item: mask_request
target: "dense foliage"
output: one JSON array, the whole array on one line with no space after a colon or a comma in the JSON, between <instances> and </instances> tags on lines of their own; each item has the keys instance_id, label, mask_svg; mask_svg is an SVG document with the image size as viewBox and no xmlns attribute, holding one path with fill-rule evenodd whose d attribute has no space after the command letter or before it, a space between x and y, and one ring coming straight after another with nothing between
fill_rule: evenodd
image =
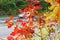
<instances>
[{"instance_id":1,"label":"dense foliage","mask_svg":"<svg viewBox=\"0 0 60 40\"><path fill-rule=\"evenodd\" d=\"M31 4L33 2L27 2L24 0L0 0L0 16L7 16L11 15L16 16L19 14L18 10L19 8L22 9L26 7L28 5L26 4ZM41 0L40 4L42 7L43 8L39 9L39 12L44 12L48 11L48 9L49 3L48 3L43 0Z\"/></svg>"}]
</instances>

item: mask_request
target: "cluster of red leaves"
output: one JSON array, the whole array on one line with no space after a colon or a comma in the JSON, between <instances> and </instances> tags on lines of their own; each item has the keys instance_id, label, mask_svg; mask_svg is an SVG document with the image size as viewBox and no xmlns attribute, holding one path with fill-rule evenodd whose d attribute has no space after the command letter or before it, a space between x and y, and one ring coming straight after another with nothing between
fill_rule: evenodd
<instances>
[{"instance_id":1,"label":"cluster of red leaves","mask_svg":"<svg viewBox=\"0 0 60 40\"><path fill-rule=\"evenodd\" d=\"M16 22L20 22L18 23L22 22L21 23L22 28L18 28L18 25L16 25L16 28L15 26L14 30L10 35L14 36L20 34L20 35L24 35L26 38L30 38L31 36L34 32L35 31L31 28L33 27L29 27L33 25L32 21L31 23L30 21L29 26L27 26L27 22L23 22L23 21L19 19L18 18ZM33 10L37 10L41 8L41 6L37 4L41 3L37 1L35 2L33 3L35 4L30 5L32 4L28 4L27 6L28 7L22 10L20 9L17 11L22 12L31 12ZM4 23L8 24L8 28L11 28L14 24L14 23L10 21L15 18L12 16L8 17L11 19L5 21L7 22ZM8 40L14 40L14 38L10 36L9 35ZM26 0L30 2L34 0ZM19 37L20 36L16 37L19 38ZM35 6L36 5L38 6Z\"/></svg>"},{"instance_id":2,"label":"cluster of red leaves","mask_svg":"<svg viewBox=\"0 0 60 40\"><path fill-rule=\"evenodd\" d=\"M18 9L18 12L29 12L33 10L37 10L41 8L41 6L40 5L36 6L30 5L31 4L27 5L30 6L24 9L25 10Z\"/></svg>"},{"instance_id":3,"label":"cluster of red leaves","mask_svg":"<svg viewBox=\"0 0 60 40\"><path fill-rule=\"evenodd\" d=\"M30 26L34 26L33 25L33 20L32 23L31 21L28 27L27 25L27 22L24 22L23 21L18 19L16 22L20 22L18 23L23 22L20 24L22 25L22 28L18 28L18 26L17 24L15 28L14 29L14 30L10 35L14 36L20 34L20 35L24 35L26 38L30 38L31 34L35 33L33 32L35 31L31 28L33 27L29 27ZM35 0L34 4L31 5L31 4L26 5L28 6L28 7L22 10L20 9L17 11L22 12L30 12L32 9L37 10L41 8L41 6L36 4L40 4L40 2L36 1ZM12 16L8 17L11 19L5 21L5 22L8 26L8 28L11 28L14 24L15 23L11 22L13 18L14 20L14 17ZM44 25L45 24L45 20L41 19L40 19L39 23L40 21L40 25ZM10 40L14 40L14 38L10 36L6 39ZM20 39L21 39L19 35L16 39L16 40ZM25 0L29 2L34 1L32 0ZM52 20L52 22L57 22L57 20ZM44 17L45 19L45 16L41 15L43 19ZM60 3L60 0L59 0L56 2ZM51 24L48 26L52 26L54 24ZM36 5L38 6L33 6ZM18 38L19 39L17 39L17 38Z\"/></svg>"},{"instance_id":4,"label":"cluster of red leaves","mask_svg":"<svg viewBox=\"0 0 60 40\"><path fill-rule=\"evenodd\" d=\"M19 19L15 22L23 22L23 21Z\"/></svg>"},{"instance_id":5,"label":"cluster of red leaves","mask_svg":"<svg viewBox=\"0 0 60 40\"><path fill-rule=\"evenodd\" d=\"M10 40L14 40L16 38L11 37L17 35L19 35L17 34L23 35L27 38L30 38L32 36L29 34L33 34L34 32L34 30L29 27L26 26L27 23L22 21L23 20L19 20L19 19L15 22L23 22L21 23L22 27L23 28L18 28L18 25L15 26L17 27L15 27L13 32L9 35L12 35L7 37L9 38L6 39ZM11 20L6 20L5 24L6 22L8 25L10 25L10 23L9 21ZM16 40L20 39L22 38L18 38L21 36L17 36ZM12 25L10 27L8 26L9 29L10 28L12 27ZM8 24L8 23L9 23L9 24Z\"/></svg>"},{"instance_id":6,"label":"cluster of red leaves","mask_svg":"<svg viewBox=\"0 0 60 40\"><path fill-rule=\"evenodd\" d=\"M8 28L11 28L14 24L15 23L11 22L13 20L6 20L5 23L7 24Z\"/></svg>"},{"instance_id":7,"label":"cluster of red leaves","mask_svg":"<svg viewBox=\"0 0 60 40\"><path fill-rule=\"evenodd\" d=\"M34 1L33 4L29 4L26 6L28 7L23 10L20 9L17 11L22 12L27 12L33 10L31 9L37 10L43 7L40 6L40 1L36 0L38 1L32 0L25 0L27 1L31 1L29 2ZM35 5L36 5L36 6L35 7Z\"/></svg>"},{"instance_id":8,"label":"cluster of red leaves","mask_svg":"<svg viewBox=\"0 0 60 40\"><path fill-rule=\"evenodd\" d=\"M16 34L20 34L26 36L24 37L29 38L29 35L34 33L34 30L28 27L23 28L19 29L17 25L14 30L14 32L13 32L9 35L15 36Z\"/></svg>"},{"instance_id":9,"label":"cluster of red leaves","mask_svg":"<svg viewBox=\"0 0 60 40\"><path fill-rule=\"evenodd\" d=\"M7 37L7 40L13 40L15 39L11 36Z\"/></svg>"},{"instance_id":10,"label":"cluster of red leaves","mask_svg":"<svg viewBox=\"0 0 60 40\"><path fill-rule=\"evenodd\" d=\"M60 4L60 0L56 0L59 4Z\"/></svg>"}]
</instances>

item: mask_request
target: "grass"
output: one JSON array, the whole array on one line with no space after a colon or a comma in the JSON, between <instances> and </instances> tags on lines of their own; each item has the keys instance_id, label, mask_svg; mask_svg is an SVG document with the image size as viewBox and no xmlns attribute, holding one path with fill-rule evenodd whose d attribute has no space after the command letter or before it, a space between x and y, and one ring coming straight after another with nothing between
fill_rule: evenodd
<instances>
[{"instance_id":1,"label":"grass","mask_svg":"<svg viewBox=\"0 0 60 40\"><path fill-rule=\"evenodd\" d=\"M0 18L4 18L9 16L0 16Z\"/></svg>"},{"instance_id":2,"label":"grass","mask_svg":"<svg viewBox=\"0 0 60 40\"><path fill-rule=\"evenodd\" d=\"M4 16L0 16L0 18L5 18L9 16L6 15ZM17 17L17 15L13 16L16 17Z\"/></svg>"}]
</instances>

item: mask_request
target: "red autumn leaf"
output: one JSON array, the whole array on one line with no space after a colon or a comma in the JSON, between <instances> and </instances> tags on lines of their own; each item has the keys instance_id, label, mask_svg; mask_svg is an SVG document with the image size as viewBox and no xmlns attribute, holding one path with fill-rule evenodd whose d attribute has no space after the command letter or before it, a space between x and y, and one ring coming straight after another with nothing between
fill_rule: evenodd
<instances>
[{"instance_id":1,"label":"red autumn leaf","mask_svg":"<svg viewBox=\"0 0 60 40\"><path fill-rule=\"evenodd\" d=\"M40 1L36 1L36 2L33 3L35 4L40 4Z\"/></svg>"},{"instance_id":2,"label":"red autumn leaf","mask_svg":"<svg viewBox=\"0 0 60 40\"><path fill-rule=\"evenodd\" d=\"M34 30L29 27L26 27L25 30L30 33L34 33Z\"/></svg>"},{"instance_id":3,"label":"red autumn leaf","mask_svg":"<svg viewBox=\"0 0 60 40\"><path fill-rule=\"evenodd\" d=\"M34 32L34 30L29 27L26 27L25 30L30 33L33 34Z\"/></svg>"},{"instance_id":4,"label":"red autumn leaf","mask_svg":"<svg viewBox=\"0 0 60 40\"><path fill-rule=\"evenodd\" d=\"M30 11L34 8L32 7L30 7L29 6L28 11Z\"/></svg>"},{"instance_id":5,"label":"red autumn leaf","mask_svg":"<svg viewBox=\"0 0 60 40\"><path fill-rule=\"evenodd\" d=\"M29 7L27 8L33 9L34 5L30 4L26 5Z\"/></svg>"},{"instance_id":6,"label":"red autumn leaf","mask_svg":"<svg viewBox=\"0 0 60 40\"><path fill-rule=\"evenodd\" d=\"M28 12L28 9L26 8L22 11L27 12Z\"/></svg>"},{"instance_id":7,"label":"red autumn leaf","mask_svg":"<svg viewBox=\"0 0 60 40\"><path fill-rule=\"evenodd\" d=\"M25 28L23 28L18 31L21 35L24 35L27 39L29 35L34 33L34 30L30 29L32 28L27 27Z\"/></svg>"},{"instance_id":8,"label":"red autumn leaf","mask_svg":"<svg viewBox=\"0 0 60 40\"><path fill-rule=\"evenodd\" d=\"M23 12L23 10L19 9L18 8L18 12Z\"/></svg>"},{"instance_id":9,"label":"red autumn leaf","mask_svg":"<svg viewBox=\"0 0 60 40\"><path fill-rule=\"evenodd\" d=\"M16 34L17 33L13 32L9 35L15 36Z\"/></svg>"},{"instance_id":10,"label":"red autumn leaf","mask_svg":"<svg viewBox=\"0 0 60 40\"><path fill-rule=\"evenodd\" d=\"M20 24L24 27L28 25L27 24L26 22L22 22L22 24Z\"/></svg>"},{"instance_id":11,"label":"red autumn leaf","mask_svg":"<svg viewBox=\"0 0 60 40\"><path fill-rule=\"evenodd\" d=\"M14 40L14 38L10 36L6 39L9 40Z\"/></svg>"},{"instance_id":12,"label":"red autumn leaf","mask_svg":"<svg viewBox=\"0 0 60 40\"><path fill-rule=\"evenodd\" d=\"M6 20L5 23L7 23L11 20Z\"/></svg>"},{"instance_id":13,"label":"red autumn leaf","mask_svg":"<svg viewBox=\"0 0 60 40\"><path fill-rule=\"evenodd\" d=\"M10 19L14 19L14 16L9 16Z\"/></svg>"},{"instance_id":14,"label":"red autumn leaf","mask_svg":"<svg viewBox=\"0 0 60 40\"><path fill-rule=\"evenodd\" d=\"M60 0L56 0L59 4L60 4Z\"/></svg>"},{"instance_id":15,"label":"red autumn leaf","mask_svg":"<svg viewBox=\"0 0 60 40\"><path fill-rule=\"evenodd\" d=\"M11 28L12 26L13 25L8 25L8 28Z\"/></svg>"},{"instance_id":16,"label":"red autumn leaf","mask_svg":"<svg viewBox=\"0 0 60 40\"><path fill-rule=\"evenodd\" d=\"M30 32L31 33L33 34L34 32L35 31L31 29Z\"/></svg>"},{"instance_id":17,"label":"red autumn leaf","mask_svg":"<svg viewBox=\"0 0 60 40\"><path fill-rule=\"evenodd\" d=\"M22 35L20 35L15 39L18 40L22 40Z\"/></svg>"},{"instance_id":18,"label":"red autumn leaf","mask_svg":"<svg viewBox=\"0 0 60 40\"><path fill-rule=\"evenodd\" d=\"M23 34L23 30L20 30L17 32Z\"/></svg>"},{"instance_id":19,"label":"red autumn leaf","mask_svg":"<svg viewBox=\"0 0 60 40\"><path fill-rule=\"evenodd\" d=\"M40 9L42 7L40 6L35 6L35 9Z\"/></svg>"},{"instance_id":20,"label":"red autumn leaf","mask_svg":"<svg viewBox=\"0 0 60 40\"><path fill-rule=\"evenodd\" d=\"M8 28L11 28L14 24L11 22L8 23Z\"/></svg>"},{"instance_id":21,"label":"red autumn leaf","mask_svg":"<svg viewBox=\"0 0 60 40\"><path fill-rule=\"evenodd\" d=\"M23 28L18 31L20 34L26 34L27 32L25 28Z\"/></svg>"},{"instance_id":22,"label":"red autumn leaf","mask_svg":"<svg viewBox=\"0 0 60 40\"><path fill-rule=\"evenodd\" d=\"M24 22L22 20L18 19L17 22Z\"/></svg>"},{"instance_id":23,"label":"red autumn leaf","mask_svg":"<svg viewBox=\"0 0 60 40\"><path fill-rule=\"evenodd\" d=\"M18 32L19 30L17 24L14 30L15 31L10 34L11 35L15 36Z\"/></svg>"},{"instance_id":24,"label":"red autumn leaf","mask_svg":"<svg viewBox=\"0 0 60 40\"><path fill-rule=\"evenodd\" d=\"M33 5L29 4L26 6L30 7Z\"/></svg>"}]
</instances>

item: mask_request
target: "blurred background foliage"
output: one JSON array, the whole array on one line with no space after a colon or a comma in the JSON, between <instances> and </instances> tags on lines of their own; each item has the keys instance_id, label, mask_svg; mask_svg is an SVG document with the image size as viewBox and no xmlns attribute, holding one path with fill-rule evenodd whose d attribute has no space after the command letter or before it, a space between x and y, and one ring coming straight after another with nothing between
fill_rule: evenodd
<instances>
[{"instance_id":1,"label":"blurred background foliage","mask_svg":"<svg viewBox=\"0 0 60 40\"><path fill-rule=\"evenodd\" d=\"M28 3L29 5L30 3L31 2L27 2L24 0L0 0L0 18L2 15L2 17L11 15L16 16L21 13L18 12L19 7L21 9L22 9L26 7ZM43 8L39 9L39 12L44 12L48 11L48 6L51 5L43 0L41 0L40 4L42 7Z\"/></svg>"}]
</instances>

